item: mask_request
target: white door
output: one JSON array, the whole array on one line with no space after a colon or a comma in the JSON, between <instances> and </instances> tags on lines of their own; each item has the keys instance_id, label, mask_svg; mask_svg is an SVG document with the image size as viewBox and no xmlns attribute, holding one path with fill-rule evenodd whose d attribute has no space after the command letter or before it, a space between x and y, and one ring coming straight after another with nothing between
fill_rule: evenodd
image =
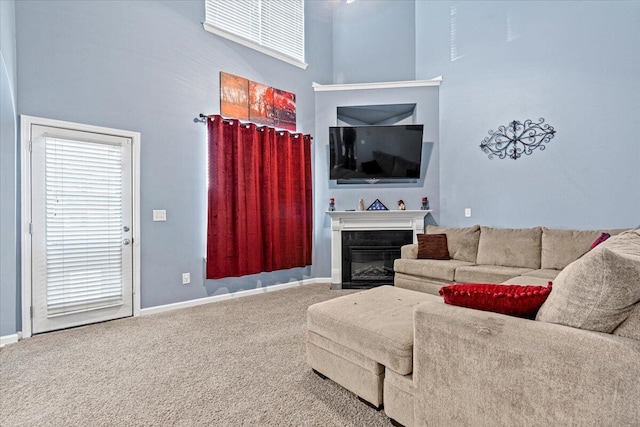
<instances>
[{"instance_id":1,"label":"white door","mask_svg":"<svg viewBox=\"0 0 640 427\"><path fill-rule=\"evenodd\" d=\"M132 139L124 137L31 124L31 258L32 332L37 333L133 315L132 196Z\"/></svg>"}]
</instances>

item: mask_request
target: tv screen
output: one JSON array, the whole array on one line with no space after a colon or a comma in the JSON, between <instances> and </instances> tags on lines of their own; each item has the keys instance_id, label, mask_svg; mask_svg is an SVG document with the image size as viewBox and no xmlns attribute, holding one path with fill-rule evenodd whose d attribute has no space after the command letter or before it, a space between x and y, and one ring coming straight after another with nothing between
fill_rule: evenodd
<instances>
[{"instance_id":1,"label":"tv screen","mask_svg":"<svg viewBox=\"0 0 640 427\"><path fill-rule=\"evenodd\" d=\"M420 178L423 130L423 125L393 125L391 126L352 126L330 127L329 135L330 151L330 179L337 180L416 179Z\"/></svg>"}]
</instances>

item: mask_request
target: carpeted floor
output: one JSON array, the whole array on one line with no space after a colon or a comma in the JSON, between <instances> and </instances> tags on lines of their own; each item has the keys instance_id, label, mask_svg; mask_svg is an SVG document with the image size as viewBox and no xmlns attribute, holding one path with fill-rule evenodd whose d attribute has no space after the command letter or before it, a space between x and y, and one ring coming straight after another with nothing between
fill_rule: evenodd
<instances>
[{"instance_id":1,"label":"carpeted floor","mask_svg":"<svg viewBox=\"0 0 640 427\"><path fill-rule=\"evenodd\" d=\"M378 412L357 400L355 396L329 380L323 381L306 365L304 339L307 307L314 303L330 299L353 291L329 290L329 284L305 286L153 315L118 320L35 336L0 349L0 426L65 426L136 425L289 426L389 426L390 422L383 412Z\"/></svg>"}]
</instances>

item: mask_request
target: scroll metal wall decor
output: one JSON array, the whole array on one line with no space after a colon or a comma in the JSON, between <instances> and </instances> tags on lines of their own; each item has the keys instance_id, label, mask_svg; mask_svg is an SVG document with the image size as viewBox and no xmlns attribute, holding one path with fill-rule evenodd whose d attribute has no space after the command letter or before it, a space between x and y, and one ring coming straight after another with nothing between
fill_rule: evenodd
<instances>
[{"instance_id":1,"label":"scroll metal wall decor","mask_svg":"<svg viewBox=\"0 0 640 427\"><path fill-rule=\"evenodd\" d=\"M489 130L489 136L484 138L480 145L481 150L488 154L489 160L496 156L502 159L509 157L515 160L522 156L523 153L529 155L537 148L544 150L546 146L542 144L549 142L554 136L556 132L552 126L544 124L544 119L540 118L538 122L534 122L528 118L524 123L515 120L506 125L500 126L497 131Z\"/></svg>"}]
</instances>

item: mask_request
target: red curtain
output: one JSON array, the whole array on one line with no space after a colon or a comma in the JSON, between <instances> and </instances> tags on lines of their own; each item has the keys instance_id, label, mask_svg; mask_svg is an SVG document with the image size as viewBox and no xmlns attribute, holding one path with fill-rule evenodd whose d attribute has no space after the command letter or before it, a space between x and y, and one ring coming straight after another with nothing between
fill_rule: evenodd
<instances>
[{"instance_id":1,"label":"red curtain","mask_svg":"<svg viewBox=\"0 0 640 427\"><path fill-rule=\"evenodd\" d=\"M207 279L216 279L311 265L312 217L311 136L280 131L267 127L260 127L215 115L207 118L209 179L208 194Z\"/></svg>"}]
</instances>

